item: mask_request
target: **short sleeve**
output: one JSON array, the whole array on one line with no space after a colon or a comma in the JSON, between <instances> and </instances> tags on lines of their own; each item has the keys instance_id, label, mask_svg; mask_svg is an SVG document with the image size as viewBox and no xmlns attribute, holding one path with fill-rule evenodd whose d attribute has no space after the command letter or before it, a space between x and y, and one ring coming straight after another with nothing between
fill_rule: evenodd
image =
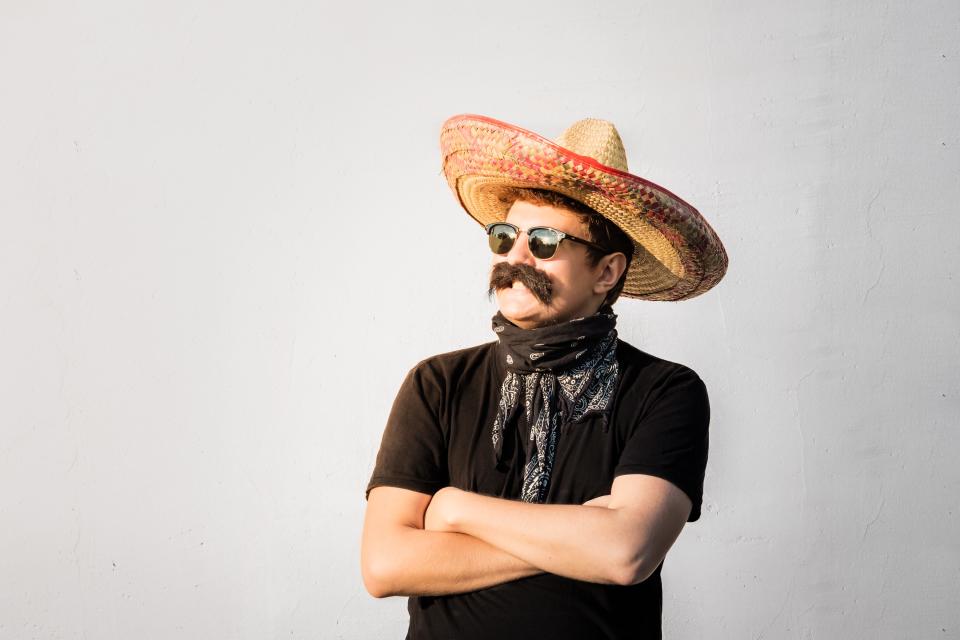
<instances>
[{"instance_id":1,"label":"short sleeve","mask_svg":"<svg viewBox=\"0 0 960 640\"><path fill-rule=\"evenodd\" d=\"M690 498L692 506L688 521L696 521L700 515L704 479L708 450L708 433L710 410L706 386L693 370L682 367L667 376L638 421L626 442L614 474L616 476L635 473L657 476L674 484Z\"/></svg>"},{"instance_id":2,"label":"short sleeve","mask_svg":"<svg viewBox=\"0 0 960 640\"><path fill-rule=\"evenodd\" d=\"M439 407L443 399L443 386L438 376L432 374L428 366L421 362L405 378L395 399L383 434L374 469L366 490L366 496L375 486L392 486L432 494L449 484L447 468L445 439L440 419Z\"/></svg>"}]
</instances>

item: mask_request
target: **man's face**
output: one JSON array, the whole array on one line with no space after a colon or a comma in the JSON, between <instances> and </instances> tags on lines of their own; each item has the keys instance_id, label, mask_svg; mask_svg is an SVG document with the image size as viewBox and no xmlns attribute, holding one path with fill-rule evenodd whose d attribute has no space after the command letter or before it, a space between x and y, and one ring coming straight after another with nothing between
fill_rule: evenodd
<instances>
[{"instance_id":1,"label":"man's face","mask_svg":"<svg viewBox=\"0 0 960 640\"><path fill-rule=\"evenodd\" d=\"M592 268L587 259L587 248L579 243L567 240L562 241L555 255L547 260L540 260L531 254L528 247L526 229L537 226L551 227L583 239L590 239L588 229L572 211L518 201L509 210L506 220L522 229L520 235L507 255L493 255L493 268L502 263L531 266L550 282L550 304L545 303L521 282L514 280L511 287L501 281L496 289L498 306L504 317L523 329L527 329L565 322L573 318L591 315L598 309L605 295L605 290L597 291L597 283L604 261Z\"/></svg>"}]
</instances>

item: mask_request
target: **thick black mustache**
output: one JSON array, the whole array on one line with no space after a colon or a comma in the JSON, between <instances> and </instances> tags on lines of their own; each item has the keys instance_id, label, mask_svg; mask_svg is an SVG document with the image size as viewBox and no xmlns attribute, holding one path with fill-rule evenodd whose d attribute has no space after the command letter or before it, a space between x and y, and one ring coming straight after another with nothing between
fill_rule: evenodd
<instances>
[{"instance_id":1,"label":"thick black mustache","mask_svg":"<svg viewBox=\"0 0 960 640\"><path fill-rule=\"evenodd\" d=\"M518 281L526 287L543 304L549 306L552 301L552 284L547 274L527 264L511 264L507 262L499 262L492 267L488 295L493 296L497 290L511 287L514 282Z\"/></svg>"}]
</instances>

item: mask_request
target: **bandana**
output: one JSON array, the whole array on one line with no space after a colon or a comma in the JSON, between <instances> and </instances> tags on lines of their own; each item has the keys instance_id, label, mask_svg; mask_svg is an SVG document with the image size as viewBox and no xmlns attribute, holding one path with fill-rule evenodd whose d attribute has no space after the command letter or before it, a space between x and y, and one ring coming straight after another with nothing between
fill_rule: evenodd
<instances>
[{"instance_id":1,"label":"bandana","mask_svg":"<svg viewBox=\"0 0 960 640\"><path fill-rule=\"evenodd\" d=\"M498 312L492 319L493 329L498 338L498 355L506 365L507 372L502 384L498 409L492 428L492 439L496 466L503 468L503 442L505 430L516 425L522 407L531 432L525 448L526 459L521 496L522 501L542 503L546 499L559 438L565 427L593 414L602 415L604 430L608 428L609 412L618 377L616 357L616 316L609 305L603 305L596 314L557 325L523 331Z\"/></svg>"}]
</instances>

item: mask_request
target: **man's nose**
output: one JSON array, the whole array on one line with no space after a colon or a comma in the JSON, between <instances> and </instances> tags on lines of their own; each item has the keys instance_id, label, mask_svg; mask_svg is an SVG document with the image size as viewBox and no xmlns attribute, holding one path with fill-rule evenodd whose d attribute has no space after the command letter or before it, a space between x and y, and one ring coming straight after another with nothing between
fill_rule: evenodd
<instances>
[{"instance_id":1,"label":"man's nose","mask_svg":"<svg viewBox=\"0 0 960 640\"><path fill-rule=\"evenodd\" d=\"M530 253L528 243L528 238L525 231L520 231L512 247L506 256L507 262L511 264L527 264L532 266L536 264L536 258Z\"/></svg>"}]
</instances>

